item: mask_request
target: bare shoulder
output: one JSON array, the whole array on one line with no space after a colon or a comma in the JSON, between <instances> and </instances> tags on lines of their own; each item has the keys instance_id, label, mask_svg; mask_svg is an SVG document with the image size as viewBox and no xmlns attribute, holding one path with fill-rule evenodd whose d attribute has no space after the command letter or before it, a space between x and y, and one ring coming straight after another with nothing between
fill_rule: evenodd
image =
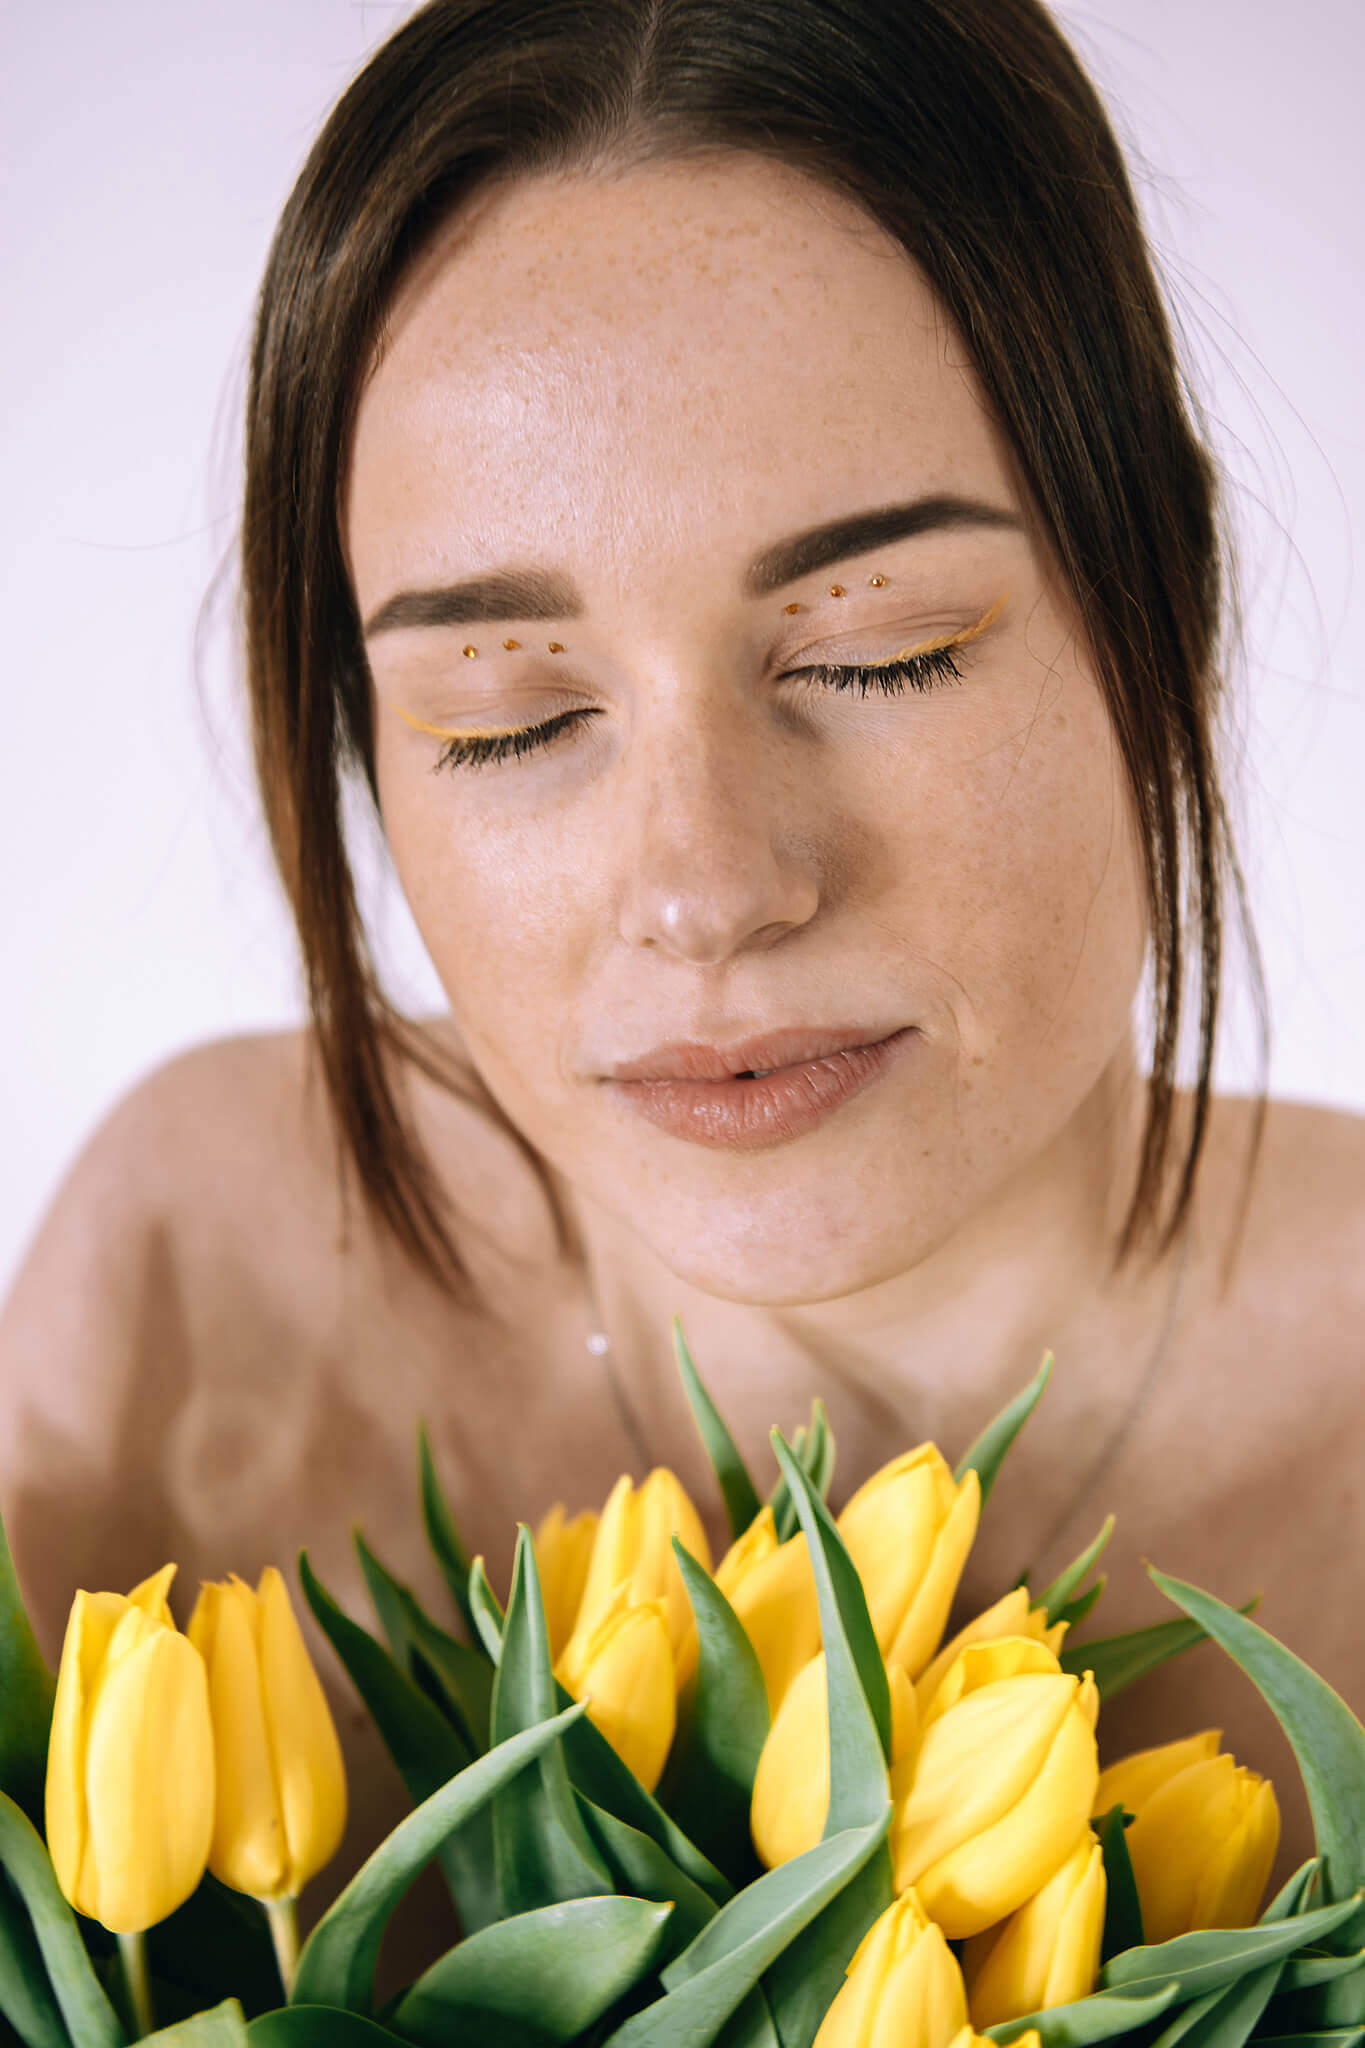
<instances>
[{"instance_id":1,"label":"bare shoulder","mask_svg":"<svg viewBox=\"0 0 1365 2048\"><path fill-rule=\"evenodd\" d=\"M1258 1110L1253 1097L1216 1098L1200 1199L1201 1213L1230 1227L1245 1208L1242 1235L1225 1249L1209 1231L1209 1248L1222 1256L1230 1249L1226 1303L1233 1321L1267 1334L1298 1331L1301 1372L1336 1378L1351 1370L1357 1387L1365 1359L1365 1116L1324 1106L1275 1099L1266 1104L1259 1150L1252 1164L1249 1149Z\"/></svg>"}]
</instances>

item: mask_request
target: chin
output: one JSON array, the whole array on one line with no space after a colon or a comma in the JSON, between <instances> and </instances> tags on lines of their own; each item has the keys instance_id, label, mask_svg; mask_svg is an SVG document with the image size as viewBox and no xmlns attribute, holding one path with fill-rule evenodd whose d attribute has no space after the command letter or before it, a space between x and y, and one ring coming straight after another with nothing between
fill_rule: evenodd
<instances>
[{"instance_id":1,"label":"chin","mask_svg":"<svg viewBox=\"0 0 1365 2048\"><path fill-rule=\"evenodd\" d=\"M842 1298L904 1273L932 1250L932 1238L917 1228L910 1204L869 1206L864 1195L849 1189L847 1205L837 1217L811 1215L812 1206L823 1208L829 1193L824 1189L818 1206L796 1194L777 1202L730 1204L712 1198L687 1218L675 1207L651 1229L651 1219L637 1210L631 1224L665 1267L684 1283L716 1298L753 1307L799 1306ZM888 1211L895 1217L894 1228L887 1227Z\"/></svg>"}]
</instances>

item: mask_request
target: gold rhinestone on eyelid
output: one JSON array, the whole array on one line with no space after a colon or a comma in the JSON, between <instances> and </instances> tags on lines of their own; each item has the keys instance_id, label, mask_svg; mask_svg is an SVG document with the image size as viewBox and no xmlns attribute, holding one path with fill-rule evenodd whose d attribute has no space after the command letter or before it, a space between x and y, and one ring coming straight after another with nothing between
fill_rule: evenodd
<instances>
[{"instance_id":1,"label":"gold rhinestone on eyelid","mask_svg":"<svg viewBox=\"0 0 1365 2048\"><path fill-rule=\"evenodd\" d=\"M836 583L829 587L829 595L836 597L842 597L845 593L845 587Z\"/></svg>"},{"instance_id":2,"label":"gold rhinestone on eyelid","mask_svg":"<svg viewBox=\"0 0 1365 2048\"><path fill-rule=\"evenodd\" d=\"M519 649L521 643L517 639L508 638L502 642L504 649L511 650Z\"/></svg>"},{"instance_id":3,"label":"gold rhinestone on eyelid","mask_svg":"<svg viewBox=\"0 0 1365 2048\"><path fill-rule=\"evenodd\" d=\"M466 644L462 650L465 657L472 658L477 655L477 647L471 644Z\"/></svg>"},{"instance_id":4,"label":"gold rhinestone on eyelid","mask_svg":"<svg viewBox=\"0 0 1365 2048\"><path fill-rule=\"evenodd\" d=\"M875 587L881 587L886 583L886 577L879 573L868 577L869 584Z\"/></svg>"},{"instance_id":5,"label":"gold rhinestone on eyelid","mask_svg":"<svg viewBox=\"0 0 1365 2048\"><path fill-rule=\"evenodd\" d=\"M786 604L783 608L785 614L795 614L801 609L800 605L796 602Z\"/></svg>"},{"instance_id":6,"label":"gold rhinestone on eyelid","mask_svg":"<svg viewBox=\"0 0 1365 2048\"><path fill-rule=\"evenodd\" d=\"M563 644L555 641L548 642L548 652L557 653L565 650Z\"/></svg>"}]
</instances>

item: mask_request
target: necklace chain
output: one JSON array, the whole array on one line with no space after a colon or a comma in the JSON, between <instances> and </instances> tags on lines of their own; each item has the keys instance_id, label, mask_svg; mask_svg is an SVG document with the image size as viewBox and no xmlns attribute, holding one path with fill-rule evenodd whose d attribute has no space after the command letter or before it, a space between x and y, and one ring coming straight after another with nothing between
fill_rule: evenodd
<instances>
[{"instance_id":1,"label":"necklace chain","mask_svg":"<svg viewBox=\"0 0 1365 2048\"><path fill-rule=\"evenodd\" d=\"M1166 1359L1178 1318L1192 1235L1189 1225L1184 1229L1158 1338L1134 1391L1120 1415L1117 1424L1084 1469L1079 1483L1037 1547L1037 1554L1043 1555L1117 1456L1145 1410ZM585 1349L602 1360L610 1392L621 1423L645 1472L653 1468L654 1462L643 1427L619 1373L585 1257L583 1272L591 1326Z\"/></svg>"}]
</instances>

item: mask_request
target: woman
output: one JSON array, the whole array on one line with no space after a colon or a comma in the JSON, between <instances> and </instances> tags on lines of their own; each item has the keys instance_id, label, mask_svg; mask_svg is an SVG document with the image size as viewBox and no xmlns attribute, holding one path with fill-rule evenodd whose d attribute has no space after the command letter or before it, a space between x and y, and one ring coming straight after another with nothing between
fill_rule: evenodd
<instances>
[{"instance_id":1,"label":"woman","mask_svg":"<svg viewBox=\"0 0 1365 2048\"><path fill-rule=\"evenodd\" d=\"M1093 90L1036 0L485 6L436 0L384 45L327 122L282 219L262 290L253 360L242 559L247 653L263 799L308 969L313 1031L209 1045L167 1066L119 1106L73 1171L18 1280L2 1327L8 1415L0 1498L49 1647L76 1584L124 1585L174 1555L183 1584L309 1552L322 1578L360 1612L352 1520L397 1573L431 1589L415 1510L413 1430L424 1415L464 1530L504 1579L517 1518L600 1500L619 1470L671 1463L722 1532L670 1355L673 1310L751 1459L823 1393L841 1446L837 1497L895 1450L928 1435L955 1451L1052 1348L1056 1381L992 1503L963 1590L969 1608L1029 1564L1048 1577L1113 1508L1121 1520L1106 1628L1157 1615L1138 1555L1243 1600L1358 1703L1365 1656L1339 1589L1360 1544L1358 1375L1365 1140L1360 1119L1210 1092L1225 927L1242 903L1213 747L1226 620L1214 470L1193 429L1121 158ZM344 778L367 784L451 1011L417 1024L389 1011L368 966L339 821ZM1214 1722L1285 1794L1287 1858L1304 1847L1290 1766L1246 1684L1205 1649L1105 1715L1111 1749ZM341 1680L353 1772L352 1866L401 1804ZM1154 992L1151 1060L1132 1022L1148 964ZM1175 1086L1183 1028L1198 1078Z\"/></svg>"}]
</instances>

